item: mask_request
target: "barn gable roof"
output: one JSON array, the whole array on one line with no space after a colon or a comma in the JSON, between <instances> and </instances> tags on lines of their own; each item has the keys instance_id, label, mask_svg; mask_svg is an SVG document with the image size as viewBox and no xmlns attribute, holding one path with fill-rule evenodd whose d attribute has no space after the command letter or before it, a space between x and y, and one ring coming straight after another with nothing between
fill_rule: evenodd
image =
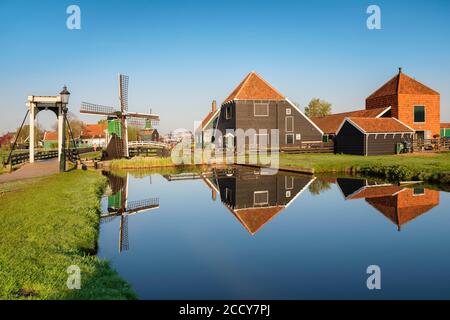
<instances>
[{"instance_id":1,"label":"barn gable roof","mask_svg":"<svg viewBox=\"0 0 450 320\"><path fill-rule=\"evenodd\" d=\"M403 73L400 68L400 72L373 93L366 99L370 99L395 95L402 94L414 94L435 95L439 95L439 93L416 80Z\"/></svg>"},{"instance_id":2,"label":"barn gable roof","mask_svg":"<svg viewBox=\"0 0 450 320\"><path fill-rule=\"evenodd\" d=\"M324 133L329 134L336 134L336 133L343 121L346 117L354 117L377 118L382 116L391 109L391 107L386 108L377 108L366 110L360 110L348 112L334 114L326 116L318 117L312 117L311 119Z\"/></svg>"},{"instance_id":3,"label":"barn gable roof","mask_svg":"<svg viewBox=\"0 0 450 320\"><path fill-rule=\"evenodd\" d=\"M224 104L234 100L284 100L285 96L279 92L274 88L266 81L259 75L255 72L250 72L225 100L223 103Z\"/></svg>"},{"instance_id":4,"label":"barn gable roof","mask_svg":"<svg viewBox=\"0 0 450 320\"><path fill-rule=\"evenodd\" d=\"M345 122L348 122L360 131L365 134L375 133L413 133L416 131L411 128L402 122L395 118L364 118L348 117L350 118L345 118L338 130L337 133L338 134Z\"/></svg>"}]
</instances>

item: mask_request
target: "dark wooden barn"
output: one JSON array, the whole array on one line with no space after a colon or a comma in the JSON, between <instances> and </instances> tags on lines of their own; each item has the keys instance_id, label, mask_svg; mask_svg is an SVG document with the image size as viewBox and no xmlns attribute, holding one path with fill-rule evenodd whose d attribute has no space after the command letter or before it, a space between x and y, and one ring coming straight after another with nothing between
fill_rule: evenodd
<instances>
[{"instance_id":1,"label":"dark wooden barn","mask_svg":"<svg viewBox=\"0 0 450 320\"><path fill-rule=\"evenodd\" d=\"M394 118L346 118L342 123L335 138L335 152L340 153L358 155L390 155L396 153L397 144L402 143L412 143L413 140L414 130L398 120Z\"/></svg>"},{"instance_id":2,"label":"dark wooden barn","mask_svg":"<svg viewBox=\"0 0 450 320\"><path fill-rule=\"evenodd\" d=\"M313 122L294 104L256 73L252 71L224 101L219 111L216 134L220 133L222 138L217 138L216 143L219 148L227 148L241 145L247 150L263 149L265 145L272 149L281 149L298 148L307 143L322 143L323 133L317 125ZM239 143L237 131L245 132L244 142ZM271 133L277 129L279 133L278 141L273 141Z\"/></svg>"}]
</instances>

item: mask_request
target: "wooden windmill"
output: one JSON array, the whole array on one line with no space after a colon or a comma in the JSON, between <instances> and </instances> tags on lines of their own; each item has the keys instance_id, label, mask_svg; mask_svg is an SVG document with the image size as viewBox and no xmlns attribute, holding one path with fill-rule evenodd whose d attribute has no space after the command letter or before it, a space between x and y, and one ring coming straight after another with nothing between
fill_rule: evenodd
<instances>
[{"instance_id":1,"label":"wooden windmill","mask_svg":"<svg viewBox=\"0 0 450 320\"><path fill-rule=\"evenodd\" d=\"M108 223L116 218L120 218L119 241L119 253L129 250L128 227L128 216L144 213L150 210L159 208L159 198L150 198L134 201L128 201L128 174L124 177L114 175L108 172L103 172L108 178L111 192L108 196L108 203L107 212L100 215L100 223Z\"/></svg>"},{"instance_id":2,"label":"wooden windmill","mask_svg":"<svg viewBox=\"0 0 450 320\"><path fill-rule=\"evenodd\" d=\"M113 107L83 102L81 103L80 113L99 116L106 116L108 121L108 131L110 138L107 149L107 156L109 159L118 158L129 157L128 144L128 125L132 125L136 127L145 127L149 122L153 125L159 125L159 115L153 114L130 112L128 109L128 91L129 77L125 75L119 74L119 92L120 110L118 110Z\"/></svg>"}]
</instances>

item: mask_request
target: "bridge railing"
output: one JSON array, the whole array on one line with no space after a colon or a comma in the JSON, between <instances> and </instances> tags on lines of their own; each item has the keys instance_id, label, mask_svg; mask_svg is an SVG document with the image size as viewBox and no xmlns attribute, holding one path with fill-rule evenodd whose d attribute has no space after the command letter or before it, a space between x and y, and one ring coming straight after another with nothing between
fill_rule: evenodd
<instances>
[{"instance_id":1,"label":"bridge railing","mask_svg":"<svg viewBox=\"0 0 450 320\"><path fill-rule=\"evenodd\" d=\"M8 164L8 158L3 158L3 166L9 165L13 166L24 163L29 162L29 152L24 152L22 153L18 153L12 154L10 158ZM93 148L86 148L78 149L72 148L66 150L66 155L68 158L68 160L74 163L80 159L80 154L89 152L93 151ZM35 151L35 160L46 160L56 158L58 157L58 150L50 150L48 151Z\"/></svg>"}]
</instances>

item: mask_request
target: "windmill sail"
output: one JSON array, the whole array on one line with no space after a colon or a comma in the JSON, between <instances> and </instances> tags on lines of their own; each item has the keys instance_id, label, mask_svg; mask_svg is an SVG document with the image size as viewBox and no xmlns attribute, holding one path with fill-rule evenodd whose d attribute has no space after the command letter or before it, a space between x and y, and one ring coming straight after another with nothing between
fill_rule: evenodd
<instances>
[{"instance_id":1,"label":"windmill sail","mask_svg":"<svg viewBox=\"0 0 450 320\"><path fill-rule=\"evenodd\" d=\"M82 102L81 104L80 113L87 114L97 115L112 116L117 116L117 114L116 110L112 107L95 104L90 103L86 102Z\"/></svg>"},{"instance_id":2,"label":"windmill sail","mask_svg":"<svg viewBox=\"0 0 450 320\"><path fill-rule=\"evenodd\" d=\"M122 113L124 113L129 110L128 109L128 93L129 77L125 75L120 74L119 77L119 95Z\"/></svg>"}]
</instances>

